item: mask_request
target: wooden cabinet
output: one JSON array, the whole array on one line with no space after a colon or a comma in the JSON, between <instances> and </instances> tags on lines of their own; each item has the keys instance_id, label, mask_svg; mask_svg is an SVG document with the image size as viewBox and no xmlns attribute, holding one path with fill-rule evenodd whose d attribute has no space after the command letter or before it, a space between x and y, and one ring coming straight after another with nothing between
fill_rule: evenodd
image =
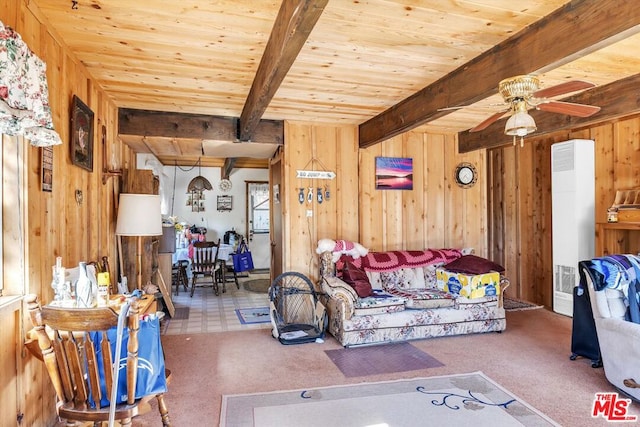
<instances>
[{"instance_id":1,"label":"wooden cabinet","mask_svg":"<svg viewBox=\"0 0 640 427\"><path fill-rule=\"evenodd\" d=\"M613 223L605 222L601 222L597 224L596 233L596 256L601 256L620 253L640 253L640 222L619 222Z\"/></svg>"}]
</instances>

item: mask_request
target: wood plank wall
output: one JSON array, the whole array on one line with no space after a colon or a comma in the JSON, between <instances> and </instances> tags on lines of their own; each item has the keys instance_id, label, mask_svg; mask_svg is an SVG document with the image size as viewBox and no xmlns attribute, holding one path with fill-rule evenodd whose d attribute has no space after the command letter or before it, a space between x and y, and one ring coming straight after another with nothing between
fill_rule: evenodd
<instances>
[{"instance_id":1,"label":"wood plank wall","mask_svg":"<svg viewBox=\"0 0 640 427\"><path fill-rule=\"evenodd\" d=\"M115 227L115 202L117 198L119 182L117 178L110 178L104 185L101 178L102 161L101 126L106 125L109 148L115 150L124 166L135 165L134 154L115 139L116 131L117 109L109 97L94 84L83 65L66 53L68 51L57 35L51 32L34 3L23 0L0 0L0 19L4 25L14 28L23 38L31 50L47 63L48 89L54 124L64 143L53 148L53 192L41 191L41 149L25 144L24 152L19 161L25 169L24 180L26 189L24 196L27 240L19 245L25 247L26 257L5 257L5 274L3 279L10 294L37 293L45 304L52 299L51 270L57 256L62 256L64 266L71 267L84 260L97 260L103 256L116 260ZM17 414L23 414L21 426L53 425L56 419L54 394L41 362L34 359L22 346L25 331L30 328L30 319L18 306L16 310L0 310L0 319L3 332L0 336L0 349L14 349L16 358L3 358L3 375L0 379L0 401L3 409L0 413L0 426L16 425ZM75 93L95 112L94 132L93 173L71 164L69 144L71 99ZM4 221L3 236L5 241L19 231L17 221ZM8 198L5 190L4 211L15 210L17 191ZM22 143L22 138L3 136L3 147L16 147ZM16 156L6 157L5 166L15 167ZM82 202L76 202L76 190L82 193ZM111 262L112 277L115 277L115 262ZM21 266L21 259L29 260L26 265ZM13 367L4 366L5 361L13 363Z\"/></svg>"},{"instance_id":2,"label":"wood plank wall","mask_svg":"<svg viewBox=\"0 0 640 427\"><path fill-rule=\"evenodd\" d=\"M398 136L377 145L361 151L360 166L360 242L372 250L423 249L427 248L468 247L473 248L476 254L485 256L487 249L486 181L485 150L462 154L458 154L456 135L438 134L415 130ZM413 190L375 190L375 160L377 156L392 157L409 157L413 159ZM461 188L454 182L454 170L460 162L471 162L478 171L478 181L472 188Z\"/></svg>"},{"instance_id":3,"label":"wood plank wall","mask_svg":"<svg viewBox=\"0 0 640 427\"><path fill-rule=\"evenodd\" d=\"M315 250L319 239L326 238L358 241L359 236L358 219L358 165L357 126L335 126L285 122L283 184L280 194L283 219L283 271L299 271L316 281L318 274L317 256ZM331 171L336 173L336 178L331 180L297 178L297 170ZM318 188L325 189L325 185L330 193L330 198L318 204L315 194ZM306 198L309 187L314 190L313 203L307 203ZM305 201L299 204L298 197L300 189L304 190Z\"/></svg>"},{"instance_id":4,"label":"wood plank wall","mask_svg":"<svg viewBox=\"0 0 640 427\"><path fill-rule=\"evenodd\" d=\"M326 237L358 241L373 250L416 249L431 247L475 247L476 253L503 262L515 286L508 293L550 306L551 298L550 174L550 143L573 137L596 139L596 216L602 222L617 188L640 187L640 119L634 117L618 122L528 141L524 149L507 147L458 155L455 136L414 130L363 151L357 149L357 127L287 123L281 199L283 214L283 265L286 270L295 270L317 279L316 240ZM0 20L23 35L32 50L48 64L49 95L55 126L65 144L54 148L54 192L46 193L40 190L40 149L28 146L25 150L25 181L27 185L27 239L26 292L38 293L44 302L51 300L51 266L59 255L67 267L105 255L115 261L115 201L119 192L117 178L111 178L103 185L101 178L102 153L98 131L103 123L107 128L107 140L113 143L125 169L135 165L135 154L115 139L117 111L109 97L93 83L83 66L70 56L58 37L50 32L34 4L24 0L0 0ZM22 311L1 310L0 348L16 350L2 353L2 375L0 379L0 425L15 425L17 413L24 414L22 425L52 425L55 419L53 392L41 364L24 351L21 343L29 321ZM71 164L69 153L69 106L75 93L97 113L94 140L94 172L88 172ZM375 190L375 156L412 157L414 164L414 191ZM452 180L455 166L463 160L477 165L479 181L472 189L459 189ZM319 188L327 184L332 197L321 204L297 202L298 188ZM338 175L333 181L296 179L296 169L331 170ZM14 260L5 258L5 283L10 271L21 271L18 257ZM612 245L620 239L637 241L637 235L612 236ZM4 240L11 237L11 225L5 224ZM83 203L76 203L75 190L83 192ZM113 276L116 262L111 262Z\"/></svg>"},{"instance_id":5,"label":"wood plank wall","mask_svg":"<svg viewBox=\"0 0 640 427\"><path fill-rule=\"evenodd\" d=\"M415 249L453 247L473 247L478 255L487 255L487 235L485 151L459 154L455 135L431 134L425 131L415 130L359 152L357 148L357 127L338 127L287 122L285 126L285 194L280 194L284 212L285 269L302 272L315 280L317 276L317 258L315 251L319 239L326 238L358 241L371 250ZM409 157L413 158L414 190L375 190L375 160L377 156L396 157ZM458 188L453 179L455 167L461 161L473 163L479 171L479 179L474 187L468 189ZM329 184L331 198L321 203L298 203L298 192L302 187L306 196L309 187L316 189ZM327 170L337 172L335 181L296 179L296 170Z\"/></svg>"},{"instance_id":6,"label":"wood plank wall","mask_svg":"<svg viewBox=\"0 0 640 427\"><path fill-rule=\"evenodd\" d=\"M489 213L489 256L506 267L511 283L510 295L552 308L553 293L552 264L551 191L551 144L571 139L594 139L596 152L595 209L596 222L606 222L607 210L613 202L616 190L640 187L640 117L634 116L625 119L588 128L556 133L539 138L526 138L524 147L507 146L490 150L488 154L489 193L487 209ZM611 253L628 251L640 252L640 232L619 231L595 238L604 240Z\"/></svg>"}]
</instances>

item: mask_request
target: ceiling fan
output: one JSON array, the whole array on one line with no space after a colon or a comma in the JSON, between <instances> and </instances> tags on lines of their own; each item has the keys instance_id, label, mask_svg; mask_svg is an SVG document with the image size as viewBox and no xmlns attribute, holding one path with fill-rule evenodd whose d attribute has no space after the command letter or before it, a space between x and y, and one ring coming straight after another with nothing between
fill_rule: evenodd
<instances>
[{"instance_id":1,"label":"ceiling fan","mask_svg":"<svg viewBox=\"0 0 640 427\"><path fill-rule=\"evenodd\" d=\"M540 89L540 83L537 77L530 75L521 75L502 80L499 84L499 91L505 102L509 107L492 115L476 126L469 130L469 132L477 132L486 128L509 112L512 112L505 126L505 134L514 136L514 145L516 136L521 137L521 145L523 145L523 137L533 132L537 129L534 119L526 112L531 108L549 112L581 117L588 117L600 111L600 107L596 106L559 101L548 99L552 97L594 87L594 84L579 80L570 81L546 88Z\"/></svg>"}]
</instances>

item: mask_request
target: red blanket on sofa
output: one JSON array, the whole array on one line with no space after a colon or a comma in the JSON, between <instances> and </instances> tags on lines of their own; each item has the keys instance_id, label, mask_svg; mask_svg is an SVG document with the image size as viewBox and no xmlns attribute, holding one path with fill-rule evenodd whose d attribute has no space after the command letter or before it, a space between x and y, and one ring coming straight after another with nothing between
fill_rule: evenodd
<instances>
[{"instance_id":1,"label":"red blanket on sofa","mask_svg":"<svg viewBox=\"0 0 640 427\"><path fill-rule=\"evenodd\" d=\"M370 252L363 257L355 259L347 255L342 255L336 266L338 270L342 270L341 266L348 260L355 266L368 271L383 272L396 270L402 268L411 268L420 267L436 263L448 263L462 256L461 250L456 249L428 249L417 251L396 251Z\"/></svg>"}]
</instances>

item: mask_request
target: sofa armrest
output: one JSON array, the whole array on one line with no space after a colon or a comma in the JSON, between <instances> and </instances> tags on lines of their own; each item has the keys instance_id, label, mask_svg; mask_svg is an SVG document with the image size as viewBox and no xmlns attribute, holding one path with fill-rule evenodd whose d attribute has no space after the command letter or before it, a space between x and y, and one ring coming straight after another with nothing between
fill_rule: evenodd
<instances>
[{"instance_id":1,"label":"sofa armrest","mask_svg":"<svg viewBox=\"0 0 640 427\"><path fill-rule=\"evenodd\" d=\"M323 291L327 296L329 298L338 305L339 310L343 315L345 320L349 319L353 316L354 310L354 305L358 297L353 288L337 277L323 277L321 281Z\"/></svg>"},{"instance_id":2,"label":"sofa armrest","mask_svg":"<svg viewBox=\"0 0 640 427\"><path fill-rule=\"evenodd\" d=\"M326 251L320 255L319 268L320 277L332 277L336 276L336 268L333 262L332 257L333 256L332 252Z\"/></svg>"}]
</instances>

